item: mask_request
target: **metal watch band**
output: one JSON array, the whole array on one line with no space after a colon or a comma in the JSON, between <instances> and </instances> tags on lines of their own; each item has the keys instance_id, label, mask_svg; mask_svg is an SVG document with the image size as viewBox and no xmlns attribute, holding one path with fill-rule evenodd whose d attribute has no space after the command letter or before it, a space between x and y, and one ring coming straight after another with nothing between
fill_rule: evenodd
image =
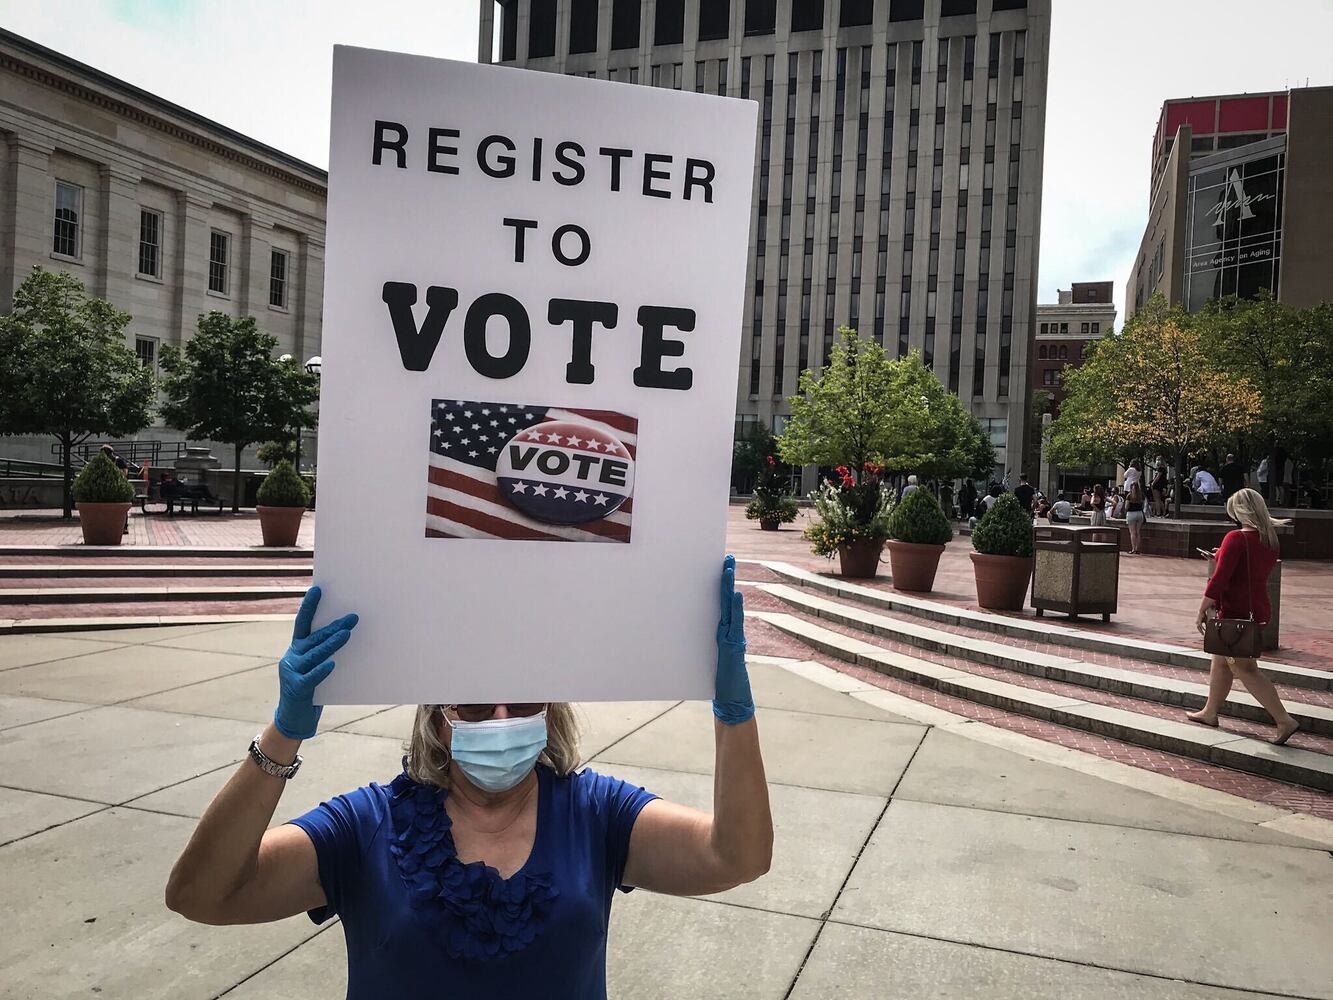
<instances>
[{"instance_id":1,"label":"metal watch band","mask_svg":"<svg viewBox=\"0 0 1333 1000\"><path fill-rule=\"evenodd\" d=\"M269 775L286 780L292 778L298 771L303 761L301 755L297 754L293 763L286 765L280 764L274 761L263 752L259 745L259 741L262 734L258 734L252 741L249 747L249 757L259 768Z\"/></svg>"}]
</instances>

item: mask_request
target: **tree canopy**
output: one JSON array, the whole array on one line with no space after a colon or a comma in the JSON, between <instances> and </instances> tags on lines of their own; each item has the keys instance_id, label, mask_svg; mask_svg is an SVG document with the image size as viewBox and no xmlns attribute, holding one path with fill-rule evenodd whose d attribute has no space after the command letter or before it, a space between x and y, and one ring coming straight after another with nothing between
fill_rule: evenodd
<instances>
[{"instance_id":1,"label":"tree canopy","mask_svg":"<svg viewBox=\"0 0 1333 1000\"><path fill-rule=\"evenodd\" d=\"M1083 366L1067 370L1067 395L1049 429L1050 459L1065 466L1127 459L1149 448L1171 453L1178 469L1193 450L1224 443L1259 426L1261 396L1247 375L1231 369L1208 349L1198 320L1157 296L1127 322L1121 333L1097 341Z\"/></svg>"},{"instance_id":2,"label":"tree canopy","mask_svg":"<svg viewBox=\"0 0 1333 1000\"><path fill-rule=\"evenodd\" d=\"M64 475L64 514L71 517L71 449L91 436L121 437L142 431L152 420L153 377L126 343L126 329L132 318L105 300L87 295L81 281L66 272L46 272L37 267L15 292L11 313L0 317L0 434L52 435L60 445Z\"/></svg>"},{"instance_id":3,"label":"tree canopy","mask_svg":"<svg viewBox=\"0 0 1333 1000\"><path fill-rule=\"evenodd\" d=\"M197 334L184 345L183 351L170 346L162 351L160 363L165 375L162 382L167 401L161 410L167 423L195 439L204 438L234 446L233 512L240 506L240 452L251 443L280 439L290 435L293 425L313 426L317 417L306 409L318 399L318 379L295 362L277 360L272 356L278 345L277 339L261 330L253 317L234 318L215 310L199 317Z\"/></svg>"},{"instance_id":4,"label":"tree canopy","mask_svg":"<svg viewBox=\"0 0 1333 1000\"><path fill-rule=\"evenodd\" d=\"M823 370L802 372L798 395L791 398L792 412L778 444L783 459L791 464L846 465L858 482L869 464L891 471L941 477L988 474L994 464L993 451L981 425L956 396L948 392L915 351L900 359L890 359L877 342L844 326Z\"/></svg>"}]
</instances>

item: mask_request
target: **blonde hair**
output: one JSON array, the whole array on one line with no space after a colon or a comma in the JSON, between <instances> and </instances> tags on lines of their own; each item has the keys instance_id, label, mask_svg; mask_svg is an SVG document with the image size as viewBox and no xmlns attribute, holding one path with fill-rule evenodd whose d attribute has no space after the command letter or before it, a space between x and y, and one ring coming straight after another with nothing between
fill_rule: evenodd
<instances>
[{"instance_id":1,"label":"blonde hair","mask_svg":"<svg viewBox=\"0 0 1333 1000\"><path fill-rule=\"evenodd\" d=\"M1274 550L1280 549L1278 538L1274 525L1286 521L1276 521L1271 517L1263 496L1251 488L1242 488L1228 499L1226 505L1226 513L1244 527L1255 529L1266 546Z\"/></svg>"},{"instance_id":2,"label":"blonde hair","mask_svg":"<svg viewBox=\"0 0 1333 1000\"><path fill-rule=\"evenodd\" d=\"M449 749L439 736L445 705L418 705L412 732L404 747L407 757L406 772L413 781L442 788L448 787ZM549 703L546 710L548 742L537 763L548 765L558 776L566 776L576 768L580 761L578 721L571 703Z\"/></svg>"}]
</instances>

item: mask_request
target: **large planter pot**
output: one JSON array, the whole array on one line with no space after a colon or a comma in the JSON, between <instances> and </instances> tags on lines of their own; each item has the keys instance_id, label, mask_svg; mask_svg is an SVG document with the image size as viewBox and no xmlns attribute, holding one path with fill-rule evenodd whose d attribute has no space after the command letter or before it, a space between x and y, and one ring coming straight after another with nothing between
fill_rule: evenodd
<instances>
[{"instance_id":1,"label":"large planter pot","mask_svg":"<svg viewBox=\"0 0 1333 1000\"><path fill-rule=\"evenodd\" d=\"M883 540L865 540L838 547L841 575L845 577L871 578L877 575L880 556L884 544Z\"/></svg>"},{"instance_id":2,"label":"large planter pot","mask_svg":"<svg viewBox=\"0 0 1333 1000\"><path fill-rule=\"evenodd\" d=\"M302 507L272 507L259 505L256 509L259 516L263 541L265 547L291 547L296 545L302 517L306 509Z\"/></svg>"},{"instance_id":3,"label":"large planter pot","mask_svg":"<svg viewBox=\"0 0 1333 1000\"><path fill-rule=\"evenodd\" d=\"M1025 603L1034 560L1030 557L985 554L973 552L971 556L974 568L978 603L983 609L1022 611Z\"/></svg>"},{"instance_id":4,"label":"large planter pot","mask_svg":"<svg viewBox=\"0 0 1333 1000\"><path fill-rule=\"evenodd\" d=\"M119 545L122 541L128 513L132 505L128 503L97 503L79 502L77 506L82 534L85 545Z\"/></svg>"},{"instance_id":5,"label":"large planter pot","mask_svg":"<svg viewBox=\"0 0 1333 1000\"><path fill-rule=\"evenodd\" d=\"M776 531L780 529L781 520L774 518L760 518L760 526L762 530L769 531Z\"/></svg>"},{"instance_id":6,"label":"large planter pot","mask_svg":"<svg viewBox=\"0 0 1333 1000\"><path fill-rule=\"evenodd\" d=\"M928 592L932 590L940 558L945 548L943 544L912 543L891 539L886 544L889 551L893 588L900 591L915 592Z\"/></svg>"}]
</instances>

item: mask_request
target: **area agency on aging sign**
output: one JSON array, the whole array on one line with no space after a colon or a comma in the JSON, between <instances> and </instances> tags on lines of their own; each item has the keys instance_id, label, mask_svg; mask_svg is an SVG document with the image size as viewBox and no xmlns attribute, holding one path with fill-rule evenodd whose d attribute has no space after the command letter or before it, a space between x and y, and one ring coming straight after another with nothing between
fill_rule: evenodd
<instances>
[{"instance_id":1,"label":"area agency on aging sign","mask_svg":"<svg viewBox=\"0 0 1333 1000\"><path fill-rule=\"evenodd\" d=\"M325 291L316 568L328 614L356 609L363 621L318 697L327 704L706 697L711 689L753 175L756 111L753 103L541 73L341 47L335 50Z\"/></svg>"}]
</instances>

